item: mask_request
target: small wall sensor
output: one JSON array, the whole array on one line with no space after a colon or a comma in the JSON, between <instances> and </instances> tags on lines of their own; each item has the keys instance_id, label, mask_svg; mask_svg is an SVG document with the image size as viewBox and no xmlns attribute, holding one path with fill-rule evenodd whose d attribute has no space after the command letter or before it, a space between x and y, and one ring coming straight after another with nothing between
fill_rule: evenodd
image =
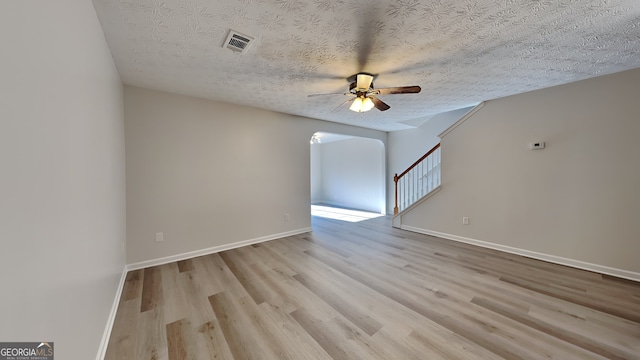
<instances>
[{"instance_id":1,"label":"small wall sensor","mask_svg":"<svg viewBox=\"0 0 640 360\"><path fill-rule=\"evenodd\" d=\"M545 147L545 142L533 142L529 144L529 148L533 150L542 149L546 148Z\"/></svg>"}]
</instances>

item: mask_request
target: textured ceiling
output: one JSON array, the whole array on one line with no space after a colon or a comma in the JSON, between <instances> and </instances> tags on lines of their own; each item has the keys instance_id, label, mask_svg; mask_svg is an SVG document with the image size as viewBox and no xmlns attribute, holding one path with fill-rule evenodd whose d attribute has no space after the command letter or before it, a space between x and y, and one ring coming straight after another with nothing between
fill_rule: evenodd
<instances>
[{"instance_id":1,"label":"textured ceiling","mask_svg":"<svg viewBox=\"0 0 640 360\"><path fill-rule=\"evenodd\" d=\"M344 0L93 0L118 70L125 84L262 108L287 113L387 131L404 129L417 124L435 114L464 107L488 100L601 75L640 67L640 0L398 0L376 1ZM310 94L344 92L349 89L346 78L360 71L376 74L375 88L420 84L422 93L378 96L392 107L383 113L375 109L366 113L353 113L345 107L332 111L349 98L343 95L306 97ZM245 53L237 53L222 47L230 29L256 38Z\"/></svg>"}]
</instances>

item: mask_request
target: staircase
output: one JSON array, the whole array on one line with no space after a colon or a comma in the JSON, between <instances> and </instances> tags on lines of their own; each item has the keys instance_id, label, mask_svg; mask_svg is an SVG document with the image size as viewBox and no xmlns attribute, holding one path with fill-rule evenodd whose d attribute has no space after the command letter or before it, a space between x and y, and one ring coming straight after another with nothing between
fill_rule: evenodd
<instances>
[{"instance_id":1,"label":"staircase","mask_svg":"<svg viewBox=\"0 0 640 360\"><path fill-rule=\"evenodd\" d=\"M394 174L395 192L394 216L408 208L416 202L440 186L440 144L437 144L418 160L399 175Z\"/></svg>"}]
</instances>

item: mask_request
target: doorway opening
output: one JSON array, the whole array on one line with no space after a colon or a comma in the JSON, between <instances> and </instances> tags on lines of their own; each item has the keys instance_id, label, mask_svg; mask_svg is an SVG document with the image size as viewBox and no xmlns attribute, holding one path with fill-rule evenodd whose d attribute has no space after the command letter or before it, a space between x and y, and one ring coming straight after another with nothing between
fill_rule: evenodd
<instances>
[{"instance_id":1,"label":"doorway opening","mask_svg":"<svg viewBox=\"0 0 640 360\"><path fill-rule=\"evenodd\" d=\"M386 214L385 168L385 153L384 144L380 140L346 135L322 132L315 132L310 141L310 167L312 215L317 214L340 217L353 220L371 218L372 214L382 215Z\"/></svg>"},{"instance_id":2,"label":"doorway opening","mask_svg":"<svg viewBox=\"0 0 640 360\"><path fill-rule=\"evenodd\" d=\"M317 205L311 204L311 216L315 216L343 221L352 222L358 222L380 217L385 215L383 214L359 210L347 209L333 206L323 205Z\"/></svg>"}]
</instances>

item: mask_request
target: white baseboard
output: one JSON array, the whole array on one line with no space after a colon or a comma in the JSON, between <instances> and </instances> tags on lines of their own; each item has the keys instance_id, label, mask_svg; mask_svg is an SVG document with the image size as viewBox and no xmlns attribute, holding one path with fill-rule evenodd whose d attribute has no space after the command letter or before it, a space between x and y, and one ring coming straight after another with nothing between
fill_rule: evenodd
<instances>
[{"instance_id":1,"label":"white baseboard","mask_svg":"<svg viewBox=\"0 0 640 360\"><path fill-rule=\"evenodd\" d=\"M95 360L103 360L105 356L109 341L112 329L116 316L119 303L123 289L127 273L127 267L125 266L122 273L117 289L113 304L107 320L107 322L103 336L99 346L97 355Z\"/></svg>"},{"instance_id":2,"label":"white baseboard","mask_svg":"<svg viewBox=\"0 0 640 360\"><path fill-rule=\"evenodd\" d=\"M400 228L406 230L414 232L438 237L492 249L523 256L535 259L572 267L626 279L640 282L640 273L610 267L552 255L517 248L488 242L446 233L413 227L401 224Z\"/></svg>"},{"instance_id":3,"label":"white baseboard","mask_svg":"<svg viewBox=\"0 0 640 360\"><path fill-rule=\"evenodd\" d=\"M203 249L150 260L129 264L126 266L128 271L141 269L145 268L188 259L195 257L207 255L240 247L268 241L313 231L311 227L309 227L271 235L241 241Z\"/></svg>"}]
</instances>

